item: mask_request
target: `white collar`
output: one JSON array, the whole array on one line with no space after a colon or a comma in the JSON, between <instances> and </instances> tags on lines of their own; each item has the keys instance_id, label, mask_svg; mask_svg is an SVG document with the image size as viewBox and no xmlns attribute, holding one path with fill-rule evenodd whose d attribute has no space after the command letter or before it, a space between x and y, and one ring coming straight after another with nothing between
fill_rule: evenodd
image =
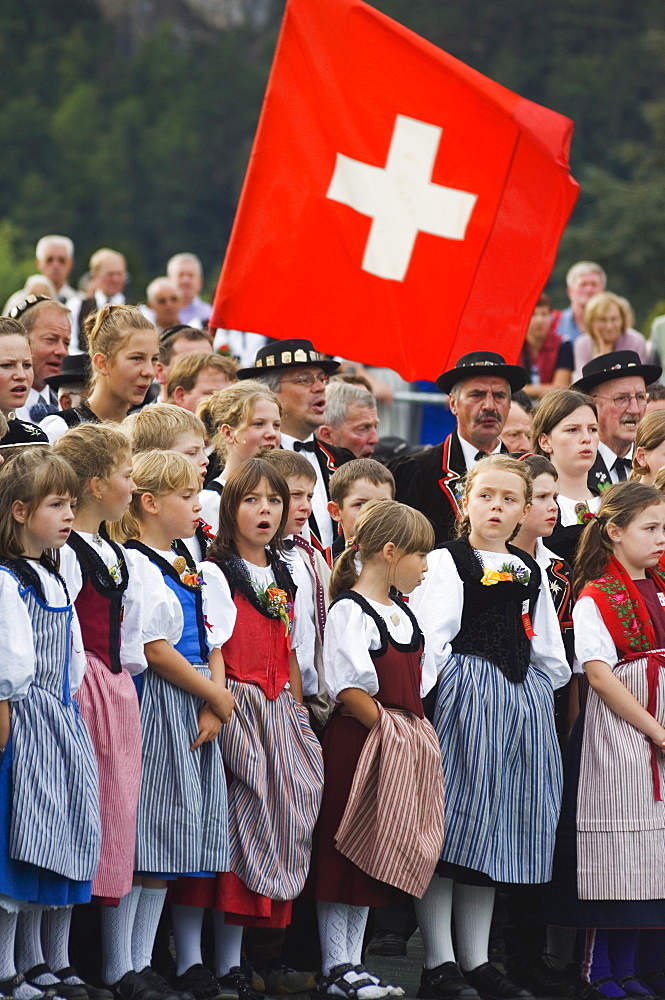
<instances>
[{"instance_id":1,"label":"white collar","mask_svg":"<svg viewBox=\"0 0 665 1000\"><path fill-rule=\"evenodd\" d=\"M598 446L598 450L608 470L611 471L615 462L618 457L606 444L599 440ZM632 461L633 447L631 446L630 451L624 456L626 461Z\"/></svg>"},{"instance_id":2,"label":"white collar","mask_svg":"<svg viewBox=\"0 0 665 1000\"><path fill-rule=\"evenodd\" d=\"M463 438L462 437L457 428L457 434L462 450L465 462L466 469L468 470L476 463L476 455L480 449ZM494 450L490 454L498 454L501 450L501 441L499 440L498 444Z\"/></svg>"}]
</instances>

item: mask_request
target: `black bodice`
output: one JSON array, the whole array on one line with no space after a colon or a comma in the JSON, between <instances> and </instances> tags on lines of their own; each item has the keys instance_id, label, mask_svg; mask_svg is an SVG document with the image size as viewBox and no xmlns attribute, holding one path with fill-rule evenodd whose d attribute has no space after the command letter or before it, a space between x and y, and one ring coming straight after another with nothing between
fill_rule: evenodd
<instances>
[{"instance_id":1,"label":"black bodice","mask_svg":"<svg viewBox=\"0 0 665 1000\"><path fill-rule=\"evenodd\" d=\"M525 631L522 616L524 602L528 602L528 610L532 620L541 579L540 567L527 553L513 546L508 546L509 552L520 558L527 565L530 575L529 584L505 581L490 585L481 584L483 569L474 551L465 538L443 544L451 554L464 587L464 605L460 630L452 642L453 653L480 657L494 663L511 682L520 683L526 679L530 658L530 640Z\"/></svg>"}]
</instances>

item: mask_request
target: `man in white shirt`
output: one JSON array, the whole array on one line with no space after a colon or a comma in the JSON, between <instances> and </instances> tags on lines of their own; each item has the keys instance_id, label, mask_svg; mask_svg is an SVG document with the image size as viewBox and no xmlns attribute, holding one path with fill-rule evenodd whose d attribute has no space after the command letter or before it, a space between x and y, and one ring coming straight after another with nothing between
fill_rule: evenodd
<instances>
[{"instance_id":1,"label":"man in white shirt","mask_svg":"<svg viewBox=\"0 0 665 1000\"><path fill-rule=\"evenodd\" d=\"M68 300L67 306L71 314L71 330L72 334L71 353L85 353L87 346L84 332L84 321L89 314L108 304L126 304L124 291L127 278L126 260L122 254L109 248L101 248L92 255L89 262L90 281L94 291L91 297L82 298L79 294Z\"/></svg>"},{"instance_id":2,"label":"man in white shirt","mask_svg":"<svg viewBox=\"0 0 665 1000\"><path fill-rule=\"evenodd\" d=\"M178 253L169 259L167 263L167 276L177 287L181 298L179 322L183 324L200 328L206 327L212 310L211 305L200 298L200 292L203 286L203 278L201 261L194 253Z\"/></svg>"},{"instance_id":3,"label":"man in white shirt","mask_svg":"<svg viewBox=\"0 0 665 1000\"><path fill-rule=\"evenodd\" d=\"M39 271L47 277L54 285L58 301L64 303L76 294L75 290L67 283L67 279L72 269L74 262L74 244L69 237L54 234L42 237L38 242L36 248L36 265Z\"/></svg>"},{"instance_id":4,"label":"man in white shirt","mask_svg":"<svg viewBox=\"0 0 665 1000\"><path fill-rule=\"evenodd\" d=\"M594 400L598 409L599 442L597 460L588 475L589 489L598 489L610 483L616 483L627 479L632 468L632 452L639 423L646 413L648 398L645 386L659 380L662 370L658 365L643 365L639 356L635 351L618 351L598 356L583 367L583 377L573 384L572 388L589 394Z\"/></svg>"}]
</instances>

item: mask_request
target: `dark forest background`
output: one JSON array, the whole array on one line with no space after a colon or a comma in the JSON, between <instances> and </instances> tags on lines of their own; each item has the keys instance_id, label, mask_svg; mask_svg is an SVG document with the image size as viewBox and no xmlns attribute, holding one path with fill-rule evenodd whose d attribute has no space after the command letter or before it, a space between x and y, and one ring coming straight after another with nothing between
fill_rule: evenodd
<instances>
[{"instance_id":1,"label":"dark forest background","mask_svg":"<svg viewBox=\"0 0 665 1000\"><path fill-rule=\"evenodd\" d=\"M137 35L105 21L93 0L0 0L0 300L19 287L32 270L35 239L49 231L70 234L77 246L77 274L84 270L90 252L105 244L127 254L136 296L142 297L147 281L164 270L165 260L174 252L188 249L201 255L212 294L230 231L283 10L283 0L274 0L259 28L246 25L223 31L202 28L186 31L165 16ZM648 318L665 310L665 3L657 0L443 0L373 0L376 7L502 84L575 120L572 154L572 171L582 185L582 195L563 240L551 287L557 305L564 305L563 276L571 261L589 256L607 269L612 290L629 297L637 312L637 326L647 332Z\"/></svg>"}]
</instances>

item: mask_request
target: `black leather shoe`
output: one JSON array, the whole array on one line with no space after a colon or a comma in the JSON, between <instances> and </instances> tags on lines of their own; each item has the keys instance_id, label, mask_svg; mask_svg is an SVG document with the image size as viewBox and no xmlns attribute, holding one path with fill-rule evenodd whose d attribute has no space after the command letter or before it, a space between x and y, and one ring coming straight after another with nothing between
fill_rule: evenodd
<instances>
[{"instance_id":1,"label":"black leather shoe","mask_svg":"<svg viewBox=\"0 0 665 1000\"><path fill-rule=\"evenodd\" d=\"M573 984L567 972L554 969L548 965L540 958L535 958L506 966L506 973L513 982L531 990L535 997L552 998L567 998L571 996L573 991Z\"/></svg>"},{"instance_id":2,"label":"black leather shoe","mask_svg":"<svg viewBox=\"0 0 665 1000\"><path fill-rule=\"evenodd\" d=\"M462 973L468 981L477 991L483 1000L534 1000L533 995L529 989L519 986L514 983L497 968L488 961L472 971Z\"/></svg>"},{"instance_id":3,"label":"black leather shoe","mask_svg":"<svg viewBox=\"0 0 665 1000\"><path fill-rule=\"evenodd\" d=\"M469 984L457 964L453 962L446 962L432 969L423 969L419 989L417 995L422 1000L480 1000L479 994L474 987Z\"/></svg>"}]
</instances>

